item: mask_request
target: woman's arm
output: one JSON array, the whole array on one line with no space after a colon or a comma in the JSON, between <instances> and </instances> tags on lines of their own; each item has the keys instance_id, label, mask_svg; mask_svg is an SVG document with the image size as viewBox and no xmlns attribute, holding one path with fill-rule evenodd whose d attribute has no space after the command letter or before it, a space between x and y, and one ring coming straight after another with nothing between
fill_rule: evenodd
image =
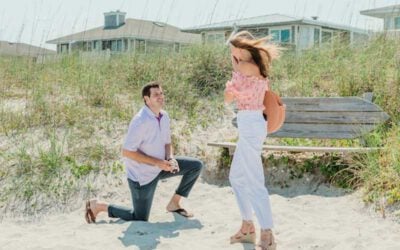
<instances>
[{"instance_id":1,"label":"woman's arm","mask_svg":"<svg viewBox=\"0 0 400 250\"><path fill-rule=\"evenodd\" d=\"M224 93L224 100L225 104L229 104L234 101L235 96L234 95L232 92L225 90Z\"/></svg>"}]
</instances>

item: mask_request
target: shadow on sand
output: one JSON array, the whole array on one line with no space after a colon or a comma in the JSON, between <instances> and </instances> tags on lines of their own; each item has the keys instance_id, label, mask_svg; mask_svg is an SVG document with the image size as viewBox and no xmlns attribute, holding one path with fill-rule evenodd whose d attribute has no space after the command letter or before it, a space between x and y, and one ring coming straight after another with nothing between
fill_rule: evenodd
<instances>
[{"instance_id":1,"label":"shadow on sand","mask_svg":"<svg viewBox=\"0 0 400 250\"><path fill-rule=\"evenodd\" d=\"M135 246L142 250L157 249L157 246L160 242L160 237L169 238L174 238L179 236L181 230L194 229L201 229L203 226L199 220L195 219L186 219L181 216L174 213L174 221L166 222L154 222L156 223L148 222L137 221L131 222L125 222L119 219L116 223L130 223L129 227L123 232L123 236L118 238L125 247Z\"/></svg>"}]
</instances>

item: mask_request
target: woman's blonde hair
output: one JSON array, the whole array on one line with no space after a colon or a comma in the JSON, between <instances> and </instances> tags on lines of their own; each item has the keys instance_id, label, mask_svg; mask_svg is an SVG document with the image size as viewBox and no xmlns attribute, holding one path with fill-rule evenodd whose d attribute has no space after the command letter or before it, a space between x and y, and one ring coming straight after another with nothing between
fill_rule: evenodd
<instances>
[{"instance_id":1,"label":"woman's blonde hair","mask_svg":"<svg viewBox=\"0 0 400 250\"><path fill-rule=\"evenodd\" d=\"M237 48L244 49L250 52L253 60L259 68L261 74L264 78L269 76L270 67L273 60L278 58L282 49L277 45L269 43L270 38L266 37L258 39L253 36L249 31L240 31L232 36L228 41L231 45Z\"/></svg>"}]
</instances>

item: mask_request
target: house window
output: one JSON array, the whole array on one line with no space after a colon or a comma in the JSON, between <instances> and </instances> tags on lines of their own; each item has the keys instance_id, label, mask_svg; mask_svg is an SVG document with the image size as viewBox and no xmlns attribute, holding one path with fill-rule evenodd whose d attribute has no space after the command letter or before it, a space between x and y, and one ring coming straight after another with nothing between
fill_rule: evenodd
<instances>
[{"instance_id":1,"label":"house window","mask_svg":"<svg viewBox=\"0 0 400 250\"><path fill-rule=\"evenodd\" d=\"M128 39L124 39L123 42L124 51L128 51L129 47L129 40Z\"/></svg>"},{"instance_id":2,"label":"house window","mask_svg":"<svg viewBox=\"0 0 400 250\"><path fill-rule=\"evenodd\" d=\"M68 53L68 49L69 45L67 44L61 44L60 48L60 52L63 53Z\"/></svg>"},{"instance_id":3,"label":"house window","mask_svg":"<svg viewBox=\"0 0 400 250\"><path fill-rule=\"evenodd\" d=\"M207 43L217 43L221 44L225 42L225 37L224 33L219 33L215 34L207 34Z\"/></svg>"},{"instance_id":4,"label":"house window","mask_svg":"<svg viewBox=\"0 0 400 250\"><path fill-rule=\"evenodd\" d=\"M271 32L272 40L275 41L279 42L280 40L280 34L279 30L272 30Z\"/></svg>"},{"instance_id":5,"label":"house window","mask_svg":"<svg viewBox=\"0 0 400 250\"><path fill-rule=\"evenodd\" d=\"M178 43L174 43L174 50L175 52L179 52L180 50L180 44Z\"/></svg>"},{"instance_id":6,"label":"house window","mask_svg":"<svg viewBox=\"0 0 400 250\"><path fill-rule=\"evenodd\" d=\"M289 29L280 29L278 30L271 30L271 32L272 40L279 43L290 43L291 39L291 30Z\"/></svg>"},{"instance_id":7,"label":"house window","mask_svg":"<svg viewBox=\"0 0 400 250\"><path fill-rule=\"evenodd\" d=\"M394 21L394 25L396 30L400 29L400 15L399 17L395 17Z\"/></svg>"},{"instance_id":8,"label":"house window","mask_svg":"<svg viewBox=\"0 0 400 250\"><path fill-rule=\"evenodd\" d=\"M332 31L326 31L322 30L322 43L327 43L331 42L333 34Z\"/></svg>"},{"instance_id":9,"label":"house window","mask_svg":"<svg viewBox=\"0 0 400 250\"><path fill-rule=\"evenodd\" d=\"M314 45L318 46L320 43L320 39L321 33L320 29L316 28L314 30Z\"/></svg>"},{"instance_id":10,"label":"house window","mask_svg":"<svg viewBox=\"0 0 400 250\"><path fill-rule=\"evenodd\" d=\"M294 44L295 44L295 40L296 36L295 38L296 33L295 30L295 26L292 26L291 30L292 40L291 42Z\"/></svg>"},{"instance_id":11,"label":"house window","mask_svg":"<svg viewBox=\"0 0 400 250\"><path fill-rule=\"evenodd\" d=\"M146 52L146 42L147 41L143 40L138 39L137 41L136 39L135 47L136 45L135 52L142 53Z\"/></svg>"},{"instance_id":12,"label":"house window","mask_svg":"<svg viewBox=\"0 0 400 250\"><path fill-rule=\"evenodd\" d=\"M111 43L111 51L122 51L122 40L112 40Z\"/></svg>"},{"instance_id":13,"label":"house window","mask_svg":"<svg viewBox=\"0 0 400 250\"><path fill-rule=\"evenodd\" d=\"M286 30L281 30L281 42L284 43L289 43L290 41L290 30L288 29L284 29Z\"/></svg>"},{"instance_id":14,"label":"house window","mask_svg":"<svg viewBox=\"0 0 400 250\"><path fill-rule=\"evenodd\" d=\"M111 41L107 40L108 41L102 41L102 50L107 50L111 49Z\"/></svg>"},{"instance_id":15,"label":"house window","mask_svg":"<svg viewBox=\"0 0 400 250\"><path fill-rule=\"evenodd\" d=\"M268 35L268 28L258 28L254 29L249 29L249 30L256 38L260 38L264 37Z\"/></svg>"},{"instance_id":16,"label":"house window","mask_svg":"<svg viewBox=\"0 0 400 250\"><path fill-rule=\"evenodd\" d=\"M122 40L117 40L117 51L122 51Z\"/></svg>"},{"instance_id":17,"label":"house window","mask_svg":"<svg viewBox=\"0 0 400 250\"><path fill-rule=\"evenodd\" d=\"M111 43L111 51L117 51L117 41L116 40L112 40Z\"/></svg>"},{"instance_id":18,"label":"house window","mask_svg":"<svg viewBox=\"0 0 400 250\"><path fill-rule=\"evenodd\" d=\"M100 48L100 41L94 41L93 44L93 50L99 50Z\"/></svg>"},{"instance_id":19,"label":"house window","mask_svg":"<svg viewBox=\"0 0 400 250\"><path fill-rule=\"evenodd\" d=\"M87 48L86 46L87 51L91 51L92 49L92 42L90 41L88 42L87 43Z\"/></svg>"}]
</instances>

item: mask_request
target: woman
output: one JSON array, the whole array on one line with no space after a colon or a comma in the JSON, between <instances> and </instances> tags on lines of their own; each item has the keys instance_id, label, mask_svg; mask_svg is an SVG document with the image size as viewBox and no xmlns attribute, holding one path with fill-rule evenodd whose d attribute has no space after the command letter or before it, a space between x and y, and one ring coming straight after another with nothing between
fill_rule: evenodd
<instances>
[{"instance_id":1,"label":"woman","mask_svg":"<svg viewBox=\"0 0 400 250\"><path fill-rule=\"evenodd\" d=\"M232 162L229 179L236 197L242 218L242 225L240 230L236 234L231 237L231 243L241 242L242 243L255 243L256 238L254 225L252 221L252 212L254 211L261 228L260 240L256 248L266 250L275 249L276 245L272 231L273 224L268 191L264 184L264 173L261 158L261 153L263 142L267 134L266 124L263 114L264 107L263 102L265 92L268 88L268 79L269 71L272 60L278 57L280 49L276 46L271 44L267 44L267 38L259 39L254 38L248 31L243 31L234 35L229 41L231 52L232 63L234 71L231 80L227 82L224 95L225 103L230 103L235 100L238 110L237 118L239 134L239 138Z\"/></svg>"}]
</instances>

